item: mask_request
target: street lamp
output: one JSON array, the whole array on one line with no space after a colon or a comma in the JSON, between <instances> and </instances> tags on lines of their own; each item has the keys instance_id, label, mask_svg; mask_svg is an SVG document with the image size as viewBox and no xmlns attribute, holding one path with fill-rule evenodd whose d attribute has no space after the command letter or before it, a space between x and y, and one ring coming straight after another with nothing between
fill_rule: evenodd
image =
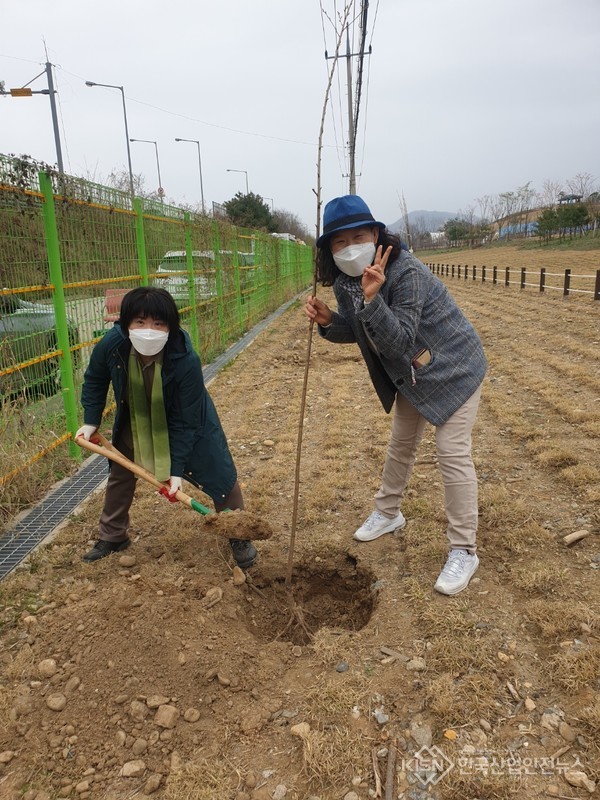
<instances>
[{"instance_id":1,"label":"street lamp","mask_svg":"<svg viewBox=\"0 0 600 800\"><path fill-rule=\"evenodd\" d=\"M248 172L244 170L232 169L228 169L225 171L230 172L234 172L243 173L245 174L246 188L246 194L249 194L248 181Z\"/></svg>"},{"instance_id":2,"label":"street lamp","mask_svg":"<svg viewBox=\"0 0 600 800\"><path fill-rule=\"evenodd\" d=\"M191 142L197 144L198 154L198 161L200 181L201 198L202 208L202 213L205 214L205 204L203 187L202 168L200 147L200 143L198 140L194 140L182 138L175 138L175 142Z\"/></svg>"},{"instance_id":3,"label":"street lamp","mask_svg":"<svg viewBox=\"0 0 600 800\"><path fill-rule=\"evenodd\" d=\"M274 203L273 198L265 197L262 198L265 200L270 200L271 204L271 211L275 210L274 209Z\"/></svg>"},{"instance_id":4,"label":"street lamp","mask_svg":"<svg viewBox=\"0 0 600 800\"><path fill-rule=\"evenodd\" d=\"M86 86L92 87L95 86L99 86L107 88L114 88L120 90L122 97L124 119L126 138L128 162L129 171L130 191L132 199L134 198L134 187L132 166L130 149L125 98L124 87L120 86L100 83L89 81L85 81Z\"/></svg>"},{"instance_id":5,"label":"street lamp","mask_svg":"<svg viewBox=\"0 0 600 800\"><path fill-rule=\"evenodd\" d=\"M135 142L139 142L152 143L155 147L157 167L158 177L158 192L160 199L161 203L164 203L164 190L162 186L159 158L157 142L154 140L145 140L132 138L128 141Z\"/></svg>"}]
</instances>

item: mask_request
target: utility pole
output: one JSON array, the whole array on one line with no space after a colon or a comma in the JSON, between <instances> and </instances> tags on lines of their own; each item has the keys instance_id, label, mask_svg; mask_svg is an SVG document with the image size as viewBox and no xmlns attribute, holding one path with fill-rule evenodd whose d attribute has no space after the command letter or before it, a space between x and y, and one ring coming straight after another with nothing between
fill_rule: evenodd
<instances>
[{"instance_id":1,"label":"utility pole","mask_svg":"<svg viewBox=\"0 0 600 800\"><path fill-rule=\"evenodd\" d=\"M347 26L346 31L346 50L347 72L348 100L348 126L350 171L349 176L349 194L356 195L355 151L355 137L354 118L352 96L352 83L351 54L349 31Z\"/></svg>"},{"instance_id":2,"label":"utility pole","mask_svg":"<svg viewBox=\"0 0 600 800\"><path fill-rule=\"evenodd\" d=\"M35 94L41 94L48 95L50 99L54 135L58 168L60 173L64 173L57 112L54 85L52 71L52 64L46 61L45 69L48 85L48 89L38 90L33 90L28 86L44 74L43 72L36 76L23 86L7 90L0 90L0 95L9 95L13 97L29 97Z\"/></svg>"},{"instance_id":3,"label":"utility pole","mask_svg":"<svg viewBox=\"0 0 600 800\"><path fill-rule=\"evenodd\" d=\"M59 131L58 120L56 105L55 92L53 80L52 67L53 66L50 62L46 62L45 66L48 84L50 102L54 134L57 157L58 168L60 173L64 173L62 154Z\"/></svg>"},{"instance_id":4,"label":"utility pole","mask_svg":"<svg viewBox=\"0 0 600 800\"><path fill-rule=\"evenodd\" d=\"M349 177L349 194L356 194L356 172L355 161L357 126L361 93L363 61L365 55L372 55L372 49L371 45L366 52L364 48L366 36L366 28L368 4L368 0L362 0L360 17L361 21L361 44L360 51L356 53L351 53L349 27L346 23L346 49L347 83L348 125L349 169L349 174L343 177ZM351 58L359 56L358 80L356 98L357 102L353 103L352 68ZM325 51L325 60L338 57L330 55Z\"/></svg>"}]
</instances>

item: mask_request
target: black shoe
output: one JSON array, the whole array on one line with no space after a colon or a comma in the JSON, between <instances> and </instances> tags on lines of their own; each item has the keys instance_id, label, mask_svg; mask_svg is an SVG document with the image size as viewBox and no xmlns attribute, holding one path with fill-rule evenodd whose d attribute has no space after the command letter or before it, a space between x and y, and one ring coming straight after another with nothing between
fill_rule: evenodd
<instances>
[{"instance_id":1,"label":"black shoe","mask_svg":"<svg viewBox=\"0 0 600 800\"><path fill-rule=\"evenodd\" d=\"M254 565L258 557L258 553L252 542L248 540L244 540L230 539L233 556L238 566L242 569L247 569Z\"/></svg>"},{"instance_id":2,"label":"black shoe","mask_svg":"<svg viewBox=\"0 0 600 800\"><path fill-rule=\"evenodd\" d=\"M92 549L83 555L82 560L89 563L97 561L110 555L115 552L126 550L130 546L131 542L129 538L128 538L121 542L109 542L104 540L100 540L96 542Z\"/></svg>"}]
</instances>

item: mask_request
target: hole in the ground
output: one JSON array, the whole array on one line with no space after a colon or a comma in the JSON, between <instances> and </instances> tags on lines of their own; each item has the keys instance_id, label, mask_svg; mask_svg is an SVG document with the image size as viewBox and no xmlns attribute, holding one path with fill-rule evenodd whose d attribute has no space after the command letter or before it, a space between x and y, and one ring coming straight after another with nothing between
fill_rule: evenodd
<instances>
[{"instance_id":1,"label":"hole in the ground","mask_svg":"<svg viewBox=\"0 0 600 800\"><path fill-rule=\"evenodd\" d=\"M259 641L272 641L277 638L297 644L305 644L309 639L308 631L312 636L322 627L340 628L352 631L360 630L369 622L376 603L376 592L372 588L377 578L370 571L357 566L353 558L341 556L335 563L301 563L295 566L293 573L292 588L293 599L305 626L301 624L290 603L290 595L283 576L271 577L265 574L253 580L258 591L251 593L246 610L248 628Z\"/></svg>"}]
</instances>

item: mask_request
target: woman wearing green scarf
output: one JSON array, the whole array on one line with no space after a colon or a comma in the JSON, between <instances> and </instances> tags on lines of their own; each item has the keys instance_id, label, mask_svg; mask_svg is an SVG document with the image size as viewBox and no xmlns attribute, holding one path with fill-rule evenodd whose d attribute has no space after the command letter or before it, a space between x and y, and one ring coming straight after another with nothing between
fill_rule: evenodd
<instances>
[{"instance_id":1,"label":"woman wearing green scarf","mask_svg":"<svg viewBox=\"0 0 600 800\"><path fill-rule=\"evenodd\" d=\"M193 349L188 334L180 328L178 311L172 296L162 288L139 287L125 295L121 305L120 318L95 347L85 373L82 397L85 424L75 434L89 440L101 423L111 382L117 405L112 438L113 444L126 456L150 471L161 481L170 481L170 495L181 489L183 477L212 498L217 511L241 509L244 505L235 467L214 405L204 384L200 359ZM99 540L82 558L91 563L128 547L129 510L133 500L136 476L112 461L99 528ZM253 565L257 557L257 550L250 541L230 540L235 561L243 570Z\"/></svg>"}]
</instances>

